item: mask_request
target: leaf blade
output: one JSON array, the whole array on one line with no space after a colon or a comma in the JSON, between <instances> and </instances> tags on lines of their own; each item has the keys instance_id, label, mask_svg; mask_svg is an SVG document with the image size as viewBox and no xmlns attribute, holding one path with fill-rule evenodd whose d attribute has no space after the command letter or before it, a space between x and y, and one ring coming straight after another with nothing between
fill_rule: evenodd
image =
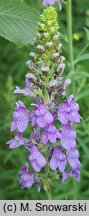
<instances>
[{"instance_id":1,"label":"leaf blade","mask_svg":"<svg viewBox=\"0 0 89 216\"><path fill-rule=\"evenodd\" d=\"M35 37L36 31L37 22L39 19L39 15L37 11L25 3L18 2L18 0L12 1L14 0L8 0L8 4L5 0L0 0L0 36L4 37L4 38L17 44L22 44L27 45L31 44L32 45L34 43L33 38Z\"/></svg>"}]
</instances>

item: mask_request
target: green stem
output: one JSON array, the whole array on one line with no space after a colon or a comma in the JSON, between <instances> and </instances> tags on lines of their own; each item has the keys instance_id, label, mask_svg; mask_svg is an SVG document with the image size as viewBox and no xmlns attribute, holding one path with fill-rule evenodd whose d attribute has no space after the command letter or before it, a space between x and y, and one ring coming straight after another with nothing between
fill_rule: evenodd
<instances>
[{"instance_id":1,"label":"green stem","mask_svg":"<svg viewBox=\"0 0 89 216\"><path fill-rule=\"evenodd\" d=\"M51 186L50 186L48 191L46 191L48 199L49 200L51 200L52 199L51 194Z\"/></svg>"},{"instance_id":2,"label":"green stem","mask_svg":"<svg viewBox=\"0 0 89 216\"><path fill-rule=\"evenodd\" d=\"M71 77L74 71L74 61L73 50L73 46L72 31L72 0L67 0L67 30L68 40L69 50L69 54L70 68L71 74L70 72L71 75ZM73 87L73 93L75 89L74 79L72 81ZM70 78L72 79L72 77Z\"/></svg>"},{"instance_id":3,"label":"green stem","mask_svg":"<svg viewBox=\"0 0 89 216\"><path fill-rule=\"evenodd\" d=\"M49 97L48 90L47 90L49 79L48 81L48 77L49 76L45 77L45 81L44 94L44 101L46 105L48 105Z\"/></svg>"},{"instance_id":4,"label":"green stem","mask_svg":"<svg viewBox=\"0 0 89 216\"><path fill-rule=\"evenodd\" d=\"M69 56L70 64L70 68L73 72L74 69L73 56L73 47L72 32L72 0L67 0L67 29L68 33L67 31L68 37L69 51Z\"/></svg>"}]
</instances>

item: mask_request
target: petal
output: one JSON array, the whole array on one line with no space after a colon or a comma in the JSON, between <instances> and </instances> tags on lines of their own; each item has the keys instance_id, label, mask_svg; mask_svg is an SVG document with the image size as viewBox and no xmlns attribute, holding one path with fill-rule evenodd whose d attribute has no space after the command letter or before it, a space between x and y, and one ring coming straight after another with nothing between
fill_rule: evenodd
<instances>
[{"instance_id":1,"label":"petal","mask_svg":"<svg viewBox=\"0 0 89 216\"><path fill-rule=\"evenodd\" d=\"M67 101L64 102L59 105L59 112L66 112L70 110L68 109L70 109Z\"/></svg>"},{"instance_id":2,"label":"petal","mask_svg":"<svg viewBox=\"0 0 89 216\"><path fill-rule=\"evenodd\" d=\"M73 150L67 151L67 154L68 158L78 158L79 156L79 151L75 149L71 149Z\"/></svg>"},{"instance_id":3,"label":"petal","mask_svg":"<svg viewBox=\"0 0 89 216\"><path fill-rule=\"evenodd\" d=\"M37 160L38 163L41 168L45 167L46 163L46 160L44 156L39 152L39 154Z\"/></svg>"},{"instance_id":4,"label":"petal","mask_svg":"<svg viewBox=\"0 0 89 216\"><path fill-rule=\"evenodd\" d=\"M22 145L20 142L14 139L7 142L7 144L8 144L10 149L13 149L18 147Z\"/></svg>"},{"instance_id":5,"label":"petal","mask_svg":"<svg viewBox=\"0 0 89 216\"><path fill-rule=\"evenodd\" d=\"M80 122L80 118L81 118L79 114L77 113L79 112L73 111L69 114L69 119L70 121L79 123Z\"/></svg>"},{"instance_id":6,"label":"petal","mask_svg":"<svg viewBox=\"0 0 89 216\"><path fill-rule=\"evenodd\" d=\"M65 169L67 162L66 160L62 161L59 161L57 167L58 165L58 167L61 173L62 172L63 173Z\"/></svg>"},{"instance_id":7,"label":"petal","mask_svg":"<svg viewBox=\"0 0 89 216\"><path fill-rule=\"evenodd\" d=\"M50 161L50 167L53 171L54 170L57 168L57 162L55 158L53 156Z\"/></svg>"},{"instance_id":8,"label":"petal","mask_svg":"<svg viewBox=\"0 0 89 216\"><path fill-rule=\"evenodd\" d=\"M21 169L20 169L19 173L20 175L24 174L28 172L28 163L25 163Z\"/></svg>"},{"instance_id":9,"label":"petal","mask_svg":"<svg viewBox=\"0 0 89 216\"><path fill-rule=\"evenodd\" d=\"M79 160L75 158L69 158L71 159L67 158L70 165L73 169L75 169L81 166L81 164Z\"/></svg>"},{"instance_id":10,"label":"petal","mask_svg":"<svg viewBox=\"0 0 89 216\"><path fill-rule=\"evenodd\" d=\"M45 122L44 118L40 117L37 118L37 123L39 127L44 128L46 125L46 120Z\"/></svg>"},{"instance_id":11,"label":"petal","mask_svg":"<svg viewBox=\"0 0 89 216\"><path fill-rule=\"evenodd\" d=\"M36 172L40 172L41 168L36 161L32 160L34 161L31 161L31 164L33 168Z\"/></svg>"},{"instance_id":12,"label":"petal","mask_svg":"<svg viewBox=\"0 0 89 216\"><path fill-rule=\"evenodd\" d=\"M45 106L44 102L41 102L38 107L41 115L42 115L46 112L47 112L46 106Z\"/></svg>"},{"instance_id":13,"label":"petal","mask_svg":"<svg viewBox=\"0 0 89 216\"><path fill-rule=\"evenodd\" d=\"M44 156L42 154L37 148L35 145L32 145L30 149L31 151L30 157L29 158L31 163L33 163L35 160L36 166L37 164L40 168L40 169L46 165L46 160Z\"/></svg>"},{"instance_id":14,"label":"petal","mask_svg":"<svg viewBox=\"0 0 89 216\"><path fill-rule=\"evenodd\" d=\"M13 93L16 94L21 94L25 96L35 97L34 96L33 92L28 88L22 89L21 89L18 87L17 86Z\"/></svg>"},{"instance_id":15,"label":"petal","mask_svg":"<svg viewBox=\"0 0 89 216\"><path fill-rule=\"evenodd\" d=\"M15 129L16 131L16 122L13 120L11 124L10 130L12 133Z\"/></svg>"},{"instance_id":16,"label":"petal","mask_svg":"<svg viewBox=\"0 0 89 216\"><path fill-rule=\"evenodd\" d=\"M49 111L45 113L44 118L44 119L48 125L52 123L53 121L53 116L52 115Z\"/></svg>"},{"instance_id":17,"label":"petal","mask_svg":"<svg viewBox=\"0 0 89 216\"><path fill-rule=\"evenodd\" d=\"M16 113L16 119L17 127L18 131L22 133L24 131L25 131L28 125L29 117L28 116L28 112L23 108L22 110L22 108L17 112Z\"/></svg>"},{"instance_id":18,"label":"petal","mask_svg":"<svg viewBox=\"0 0 89 216\"><path fill-rule=\"evenodd\" d=\"M35 126L36 124L36 116L34 115L31 116L32 122L32 126Z\"/></svg>"},{"instance_id":19,"label":"petal","mask_svg":"<svg viewBox=\"0 0 89 216\"><path fill-rule=\"evenodd\" d=\"M47 144L48 140L47 132L43 132L42 135L42 142L43 144Z\"/></svg>"},{"instance_id":20,"label":"petal","mask_svg":"<svg viewBox=\"0 0 89 216\"><path fill-rule=\"evenodd\" d=\"M27 188L31 188L33 184L33 181L32 183L29 179L29 181L27 181L25 187Z\"/></svg>"},{"instance_id":21,"label":"petal","mask_svg":"<svg viewBox=\"0 0 89 216\"><path fill-rule=\"evenodd\" d=\"M56 136L53 132L53 134L49 133L48 135L48 139L49 139L51 143L55 143L56 141Z\"/></svg>"},{"instance_id":22,"label":"petal","mask_svg":"<svg viewBox=\"0 0 89 216\"><path fill-rule=\"evenodd\" d=\"M72 175L71 172L72 171L66 171L63 173L62 182L63 184L64 182L64 181Z\"/></svg>"},{"instance_id":23,"label":"petal","mask_svg":"<svg viewBox=\"0 0 89 216\"><path fill-rule=\"evenodd\" d=\"M62 138L61 141L61 143L64 148L69 150L70 149L75 147L76 145L76 141L73 139L68 139Z\"/></svg>"},{"instance_id":24,"label":"petal","mask_svg":"<svg viewBox=\"0 0 89 216\"><path fill-rule=\"evenodd\" d=\"M59 121L63 124L67 124L68 122L68 115L66 113L58 112L58 117Z\"/></svg>"},{"instance_id":25,"label":"petal","mask_svg":"<svg viewBox=\"0 0 89 216\"><path fill-rule=\"evenodd\" d=\"M61 134L57 129L56 132L56 138L61 139Z\"/></svg>"}]
</instances>

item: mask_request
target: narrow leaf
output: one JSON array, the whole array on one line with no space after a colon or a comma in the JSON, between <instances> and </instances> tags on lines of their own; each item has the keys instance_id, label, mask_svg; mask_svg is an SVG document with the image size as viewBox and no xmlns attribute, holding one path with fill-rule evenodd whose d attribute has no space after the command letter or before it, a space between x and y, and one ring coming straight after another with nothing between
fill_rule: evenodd
<instances>
[{"instance_id":1,"label":"narrow leaf","mask_svg":"<svg viewBox=\"0 0 89 216\"><path fill-rule=\"evenodd\" d=\"M84 54L78 57L77 58L74 62L74 64L75 64L82 61L87 60L89 59L89 53L85 53L87 54Z\"/></svg>"}]
</instances>

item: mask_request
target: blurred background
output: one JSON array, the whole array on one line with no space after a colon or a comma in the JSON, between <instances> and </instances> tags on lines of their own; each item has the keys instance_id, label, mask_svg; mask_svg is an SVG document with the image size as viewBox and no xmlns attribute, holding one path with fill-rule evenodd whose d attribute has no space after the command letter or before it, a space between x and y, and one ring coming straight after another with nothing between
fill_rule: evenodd
<instances>
[{"instance_id":1,"label":"blurred background","mask_svg":"<svg viewBox=\"0 0 89 216\"><path fill-rule=\"evenodd\" d=\"M26 62L29 58L29 52L35 48L33 46L25 47L19 47L0 37L0 199L17 199L15 200L23 199L21 200L30 199L47 199L45 192L41 190L39 194L34 186L32 189L25 190L21 189L19 184L17 180L18 178L18 171L22 166L25 161L27 161L27 152L22 148L18 148L13 150L9 150L6 142L12 138L13 134L10 133L9 129L12 118L12 114L14 109L16 100L21 99L24 103L29 105L31 101L29 98L27 102L27 99L22 96L14 96L12 93L16 85L22 87L24 86L24 77L28 70L26 66ZM83 166L81 170L81 179L79 183L73 178L68 179L63 185L60 180L56 181L52 187L52 199L56 200L65 199L78 199L82 200L84 199L89 200L89 0L72 0L73 6L73 33L74 55L75 72L72 75L72 82L67 93L70 94L71 91L75 96L76 100L80 106L80 114L82 117L81 123L75 126L77 133L77 138L78 148L80 152L80 159ZM58 11L61 36L61 40L63 44L63 54L66 58L66 67L64 76L70 77L69 60L68 55L67 25L66 4L63 4L63 11ZM26 2L34 7L41 12L42 9L41 0L26 0ZM29 135L29 131L27 131L27 134Z\"/></svg>"}]
</instances>

